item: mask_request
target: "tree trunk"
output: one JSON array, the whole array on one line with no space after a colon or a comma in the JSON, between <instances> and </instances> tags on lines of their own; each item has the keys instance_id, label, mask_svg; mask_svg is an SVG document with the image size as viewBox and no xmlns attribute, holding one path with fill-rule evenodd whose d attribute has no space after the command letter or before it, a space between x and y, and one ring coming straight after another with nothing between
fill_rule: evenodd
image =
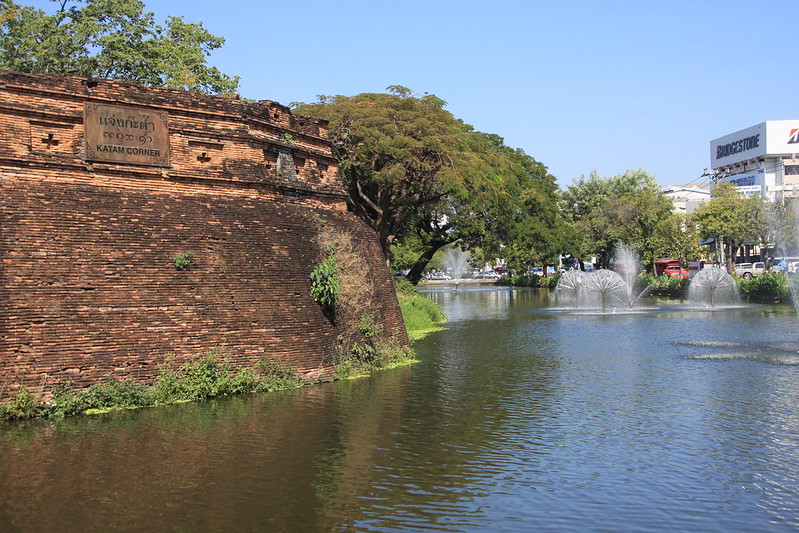
<instances>
[{"instance_id":1,"label":"tree trunk","mask_svg":"<svg viewBox=\"0 0 799 533\"><path fill-rule=\"evenodd\" d=\"M419 282L426 267L438 249L455 241L434 241L429 246L427 250L424 251L416 261L406 276L406 279L415 285Z\"/></svg>"}]
</instances>

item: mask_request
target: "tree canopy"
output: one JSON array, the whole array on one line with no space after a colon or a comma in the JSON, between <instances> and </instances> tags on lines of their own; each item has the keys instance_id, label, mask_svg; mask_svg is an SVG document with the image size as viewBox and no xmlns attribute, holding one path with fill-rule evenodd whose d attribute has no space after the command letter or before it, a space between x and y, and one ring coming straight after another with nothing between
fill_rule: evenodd
<instances>
[{"instance_id":1,"label":"tree canopy","mask_svg":"<svg viewBox=\"0 0 799 533\"><path fill-rule=\"evenodd\" d=\"M734 259L742 245L748 243L759 243L762 235L766 233L766 223L760 196L745 197L730 183L720 183L714 187L711 201L697 209L694 216L703 237L715 239L718 249L723 251L723 261L730 269L735 264Z\"/></svg>"},{"instance_id":2,"label":"tree canopy","mask_svg":"<svg viewBox=\"0 0 799 533\"><path fill-rule=\"evenodd\" d=\"M671 203L665 196L652 175L640 169L633 170L608 178L601 178L593 171L588 179L582 178L564 192L564 209L577 226L584 237L584 251L597 255L601 264L608 268L617 244L621 243L638 251L644 263L651 264L658 256L669 255L672 250L670 245L676 245L671 234L675 227L675 222L670 220L674 216Z\"/></svg>"},{"instance_id":3,"label":"tree canopy","mask_svg":"<svg viewBox=\"0 0 799 533\"><path fill-rule=\"evenodd\" d=\"M10 0L0 0L0 68L31 73L70 73L84 76L127 80L147 85L210 93L232 93L237 89L239 78L229 76L207 65L208 55L224 44L224 39L213 35L199 23L185 22L182 17L168 17L164 25L157 23L153 13L144 11L144 3L138 0L53 0L57 7L53 14L28 6L21 6Z\"/></svg>"},{"instance_id":4,"label":"tree canopy","mask_svg":"<svg viewBox=\"0 0 799 533\"><path fill-rule=\"evenodd\" d=\"M560 206L561 197L555 178L549 173L544 165L519 149L510 150L509 157L515 164L514 173L517 184L517 191L504 210L498 214L503 215L492 223L498 228L488 232L485 239L484 248L493 255L504 257L509 267L515 271L524 272L535 265L557 264L562 253L575 252L578 241L572 225L568 223Z\"/></svg>"},{"instance_id":5,"label":"tree canopy","mask_svg":"<svg viewBox=\"0 0 799 533\"><path fill-rule=\"evenodd\" d=\"M515 177L507 170L514 165L508 158L500 138L477 132L444 109L446 103L434 95L414 96L406 87L391 86L386 93L365 93L354 96L321 96L318 103L301 104L296 108L299 113L329 120L334 150L353 211L370 225L377 234L384 254L388 261L392 244L400 236L415 230L425 265L440 246L484 230L480 222L486 213L504 205L516 188Z\"/></svg>"}]
</instances>

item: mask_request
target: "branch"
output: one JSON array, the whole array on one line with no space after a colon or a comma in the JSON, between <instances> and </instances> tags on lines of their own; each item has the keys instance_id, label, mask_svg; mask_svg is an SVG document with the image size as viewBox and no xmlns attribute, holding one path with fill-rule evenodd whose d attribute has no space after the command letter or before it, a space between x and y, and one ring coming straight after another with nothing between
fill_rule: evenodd
<instances>
[{"instance_id":1,"label":"branch","mask_svg":"<svg viewBox=\"0 0 799 533\"><path fill-rule=\"evenodd\" d=\"M358 198L362 201L379 215L383 215L383 210L368 197L364 192L362 188L361 184L359 180L355 179L354 182L358 196Z\"/></svg>"}]
</instances>

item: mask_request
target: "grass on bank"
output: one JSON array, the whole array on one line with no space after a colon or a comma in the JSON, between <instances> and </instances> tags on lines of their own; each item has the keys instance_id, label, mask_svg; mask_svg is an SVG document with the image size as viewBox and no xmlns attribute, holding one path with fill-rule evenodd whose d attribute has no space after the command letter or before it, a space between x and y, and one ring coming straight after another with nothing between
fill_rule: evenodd
<instances>
[{"instance_id":1,"label":"grass on bank","mask_svg":"<svg viewBox=\"0 0 799 533\"><path fill-rule=\"evenodd\" d=\"M447 318L439 306L433 301L418 294L414 285L405 280L396 283L396 289L402 314L410 340L415 341L432 332L442 330Z\"/></svg>"},{"instance_id":2,"label":"grass on bank","mask_svg":"<svg viewBox=\"0 0 799 533\"><path fill-rule=\"evenodd\" d=\"M0 419L54 418L82 414L90 414L114 410L138 408L254 392L263 392L301 387L303 382L299 374L294 368L272 358L263 358L252 368L235 367L231 362L229 356L223 353L221 347L217 347L206 355L189 361L177 367L168 362L153 384L147 385L130 381L116 381L98 384L79 390L63 387L54 390L51 400L45 401L22 386L8 403L0 404Z\"/></svg>"},{"instance_id":3,"label":"grass on bank","mask_svg":"<svg viewBox=\"0 0 799 533\"><path fill-rule=\"evenodd\" d=\"M388 337L384 335L382 327L376 322L374 314L368 313L360 316L358 328L361 340L348 342L340 336L336 357L334 361L336 368L333 379L350 379L369 375L372 371L392 368L418 362L410 346L400 344L394 336Z\"/></svg>"}]
</instances>

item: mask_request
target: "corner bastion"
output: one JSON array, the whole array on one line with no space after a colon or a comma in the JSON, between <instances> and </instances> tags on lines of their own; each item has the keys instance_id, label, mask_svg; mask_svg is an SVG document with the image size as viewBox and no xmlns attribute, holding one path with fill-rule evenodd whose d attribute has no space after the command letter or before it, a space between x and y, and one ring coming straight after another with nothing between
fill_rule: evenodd
<instances>
[{"instance_id":1,"label":"corner bastion","mask_svg":"<svg viewBox=\"0 0 799 533\"><path fill-rule=\"evenodd\" d=\"M78 388L110 380L152 381L167 358L179 363L221 346L236 365L251 366L266 356L294 366L311 381L330 377L337 344L350 327L345 320L331 319L310 295L309 275L324 253L323 235L346 235L367 267L364 290L370 294L369 309L386 334L408 343L390 275L373 231L348 211L324 121L292 114L288 108L272 101L247 102L231 96L215 96L142 86L126 82L59 75L33 75L0 70L0 397L8 396L21 386L45 395L60 384ZM178 270L174 260L182 254L191 254L190 266Z\"/></svg>"}]
</instances>

